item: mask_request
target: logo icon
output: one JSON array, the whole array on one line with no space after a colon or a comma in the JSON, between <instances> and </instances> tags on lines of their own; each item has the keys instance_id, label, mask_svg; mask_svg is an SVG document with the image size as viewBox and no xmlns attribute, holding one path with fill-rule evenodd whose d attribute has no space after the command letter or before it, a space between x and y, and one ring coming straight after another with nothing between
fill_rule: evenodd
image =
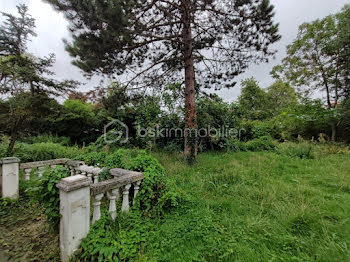
<instances>
[{"instance_id":1,"label":"logo icon","mask_svg":"<svg viewBox=\"0 0 350 262\"><path fill-rule=\"evenodd\" d=\"M120 144L124 144L128 142L129 136L129 130L128 126L119 120L117 119L116 119L104 126L104 138L105 142L109 144L119 142Z\"/></svg>"}]
</instances>

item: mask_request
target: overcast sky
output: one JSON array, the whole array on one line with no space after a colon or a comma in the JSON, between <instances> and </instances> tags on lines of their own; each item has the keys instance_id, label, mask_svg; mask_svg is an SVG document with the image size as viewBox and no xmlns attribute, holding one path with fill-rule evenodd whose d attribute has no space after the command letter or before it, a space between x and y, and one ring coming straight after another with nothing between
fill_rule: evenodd
<instances>
[{"instance_id":1,"label":"overcast sky","mask_svg":"<svg viewBox=\"0 0 350 262\"><path fill-rule=\"evenodd\" d=\"M15 14L17 4L23 3L29 6L29 12L36 20L36 31L38 35L29 45L29 51L34 54L40 56L44 56L50 53L56 53L56 62L53 69L58 79L72 79L86 83L81 87L81 91L86 91L95 87L99 83L98 79L86 80L83 76L79 69L71 65L71 58L65 50L62 41L63 38L69 39L69 33L67 29L68 22L64 19L63 15L54 11L49 4L44 3L40 0L0 0L0 11ZM267 64L253 65L243 74L237 78L238 82L249 77L255 77L263 88L271 84L273 80L269 74L273 66L279 64L285 55L286 51L286 45L290 44L295 38L297 34L298 26L303 23L312 21L340 11L343 6L349 3L349 0L270 0L275 7L275 21L280 24L280 32L282 38L274 47L278 52L275 59L273 59ZM238 84L235 88L219 91L219 95L227 101L232 101L236 99L240 93L240 87Z\"/></svg>"}]
</instances>

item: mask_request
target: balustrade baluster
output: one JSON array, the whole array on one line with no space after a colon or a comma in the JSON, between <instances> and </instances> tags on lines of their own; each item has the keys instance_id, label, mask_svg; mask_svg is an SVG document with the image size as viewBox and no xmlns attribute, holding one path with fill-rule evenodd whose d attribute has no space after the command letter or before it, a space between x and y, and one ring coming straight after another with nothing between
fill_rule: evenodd
<instances>
[{"instance_id":1,"label":"balustrade baluster","mask_svg":"<svg viewBox=\"0 0 350 262\"><path fill-rule=\"evenodd\" d=\"M129 184L125 186L124 185L123 194L122 211L124 212L128 212L129 210L129 192L131 185L132 184Z\"/></svg>"},{"instance_id":2,"label":"balustrade baluster","mask_svg":"<svg viewBox=\"0 0 350 262\"><path fill-rule=\"evenodd\" d=\"M141 182L142 181L138 181L134 183L134 191L133 206L135 203L135 199L137 194L138 194Z\"/></svg>"},{"instance_id":3,"label":"balustrade baluster","mask_svg":"<svg viewBox=\"0 0 350 262\"><path fill-rule=\"evenodd\" d=\"M71 166L69 167L70 171L70 175L73 176L75 175L75 171L73 166Z\"/></svg>"},{"instance_id":4,"label":"balustrade baluster","mask_svg":"<svg viewBox=\"0 0 350 262\"><path fill-rule=\"evenodd\" d=\"M94 208L93 213L93 217L92 224L93 224L100 219L101 215L101 209L100 211L101 201L102 197L103 199L104 194L102 193L103 194L98 194L94 196L94 200L93 205Z\"/></svg>"},{"instance_id":5,"label":"balustrade baluster","mask_svg":"<svg viewBox=\"0 0 350 262\"><path fill-rule=\"evenodd\" d=\"M42 177L45 169L45 167L41 166L42 167L38 167L38 176L39 178Z\"/></svg>"},{"instance_id":6,"label":"balustrade baluster","mask_svg":"<svg viewBox=\"0 0 350 262\"><path fill-rule=\"evenodd\" d=\"M31 168L27 168L29 169L24 169L25 175L25 180L30 180L30 174L32 170Z\"/></svg>"},{"instance_id":7,"label":"balustrade baluster","mask_svg":"<svg viewBox=\"0 0 350 262\"><path fill-rule=\"evenodd\" d=\"M116 202L119 198L119 189L114 189L108 192L107 191L107 195L110 201L109 204L109 211L113 220L115 220L116 216Z\"/></svg>"}]
</instances>

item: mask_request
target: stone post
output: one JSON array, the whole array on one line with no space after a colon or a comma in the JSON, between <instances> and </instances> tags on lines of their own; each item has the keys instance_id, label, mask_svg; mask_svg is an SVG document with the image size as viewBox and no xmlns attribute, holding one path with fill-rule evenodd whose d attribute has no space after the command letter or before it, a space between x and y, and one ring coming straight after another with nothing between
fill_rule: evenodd
<instances>
[{"instance_id":1,"label":"stone post","mask_svg":"<svg viewBox=\"0 0 350 262\"><path fill-rule=\"evenodd\" d=\"M5 158L1 160L0 161L2 165L2 197L4 198L17 199L19 198L19 166L20 160L17 158L10 157L12 158Z\"/></svg>"},{"instance_id":2,"label":"stone post","mask_svg":"<svg viewBox=\"0 0 350 262\"><path fill-rule=\"evenodd\" d=\"M72 176L62 179L60 183L56 185L60 190L60 212L61 216L60 225L60 241L61 261L68 262L71 256L79 246L82 239L85 238L89 231L90 225L90 187L91 181L86 177L82 175L75 175L77 176Z\"/></svg>"}]
</instances>

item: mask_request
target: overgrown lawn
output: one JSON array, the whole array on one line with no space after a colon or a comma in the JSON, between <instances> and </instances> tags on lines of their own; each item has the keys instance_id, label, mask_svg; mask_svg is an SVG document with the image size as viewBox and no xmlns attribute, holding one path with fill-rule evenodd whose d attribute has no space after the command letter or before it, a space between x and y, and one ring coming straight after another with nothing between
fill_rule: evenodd
<instances>
[{"instance_id":1,"label":"overgrown lawn","mask_svg":"<svg viewBox=\"0 0 350 262\"><path fill-rule=\"evenodd\" d=\"M196 197L205 215L210 214L214 223L221 226L223 230L220 234L225 236L222 243L216 243L225 247L223 260L232 261L350 261L350 156L346 154L325 154L324 150L319 152L315 159L303 159L266 152L254 153L250 152L228 153L204 153L199 155L198 166L190 167L184 164L182 155L165 155L160 153L154 154L165 167L167 175L175 180L178 188ZM184 238L183 243L187 248L187 252L194 252L206 244L205 239L196 246L191 245L191 240ZM179 254L175 253L168 261L181 261ZM167 232L163 232L163 238L174 233L174 228L169 228ZM182 223L182 218L178 217L178 223ZM193 231L198 226L193 224Z\"/></svg>"}]
</instances>

